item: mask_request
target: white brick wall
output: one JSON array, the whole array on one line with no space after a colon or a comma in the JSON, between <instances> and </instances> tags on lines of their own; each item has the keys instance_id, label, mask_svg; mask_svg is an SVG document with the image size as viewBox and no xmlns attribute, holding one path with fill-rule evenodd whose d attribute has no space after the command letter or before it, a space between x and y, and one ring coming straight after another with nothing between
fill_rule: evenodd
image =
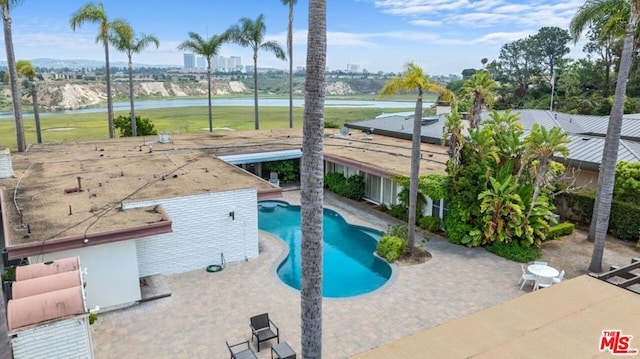
<instances>
[{"instance_id":1,"label":"white brick wall","mask_svg":"<svg viewBox=\"0 0 640 359\"><path fill-rule=\"evenodd\" d=\"M14 356L14 359L39 359L44 358L53 359L57 358L64 359L84 359L93 358L88 320L81 316L58 321L36 326L25 330L14 332L11 339Z\"/></svg>"},{"instance_id":2,"label":"white brick wall","mask_svg":"<svg viewBox=\"0 0 640 359\"><path fill-rule=\"evenodd\" d=\"M174 274L199 269L205 269L207 265L220 263L220 253L224 253L227 262L238 261L258 257L257 192L255 188L238 190L148 201L124 204L123 209L127 209L161 204L173 222L173 233L164 234L147 237L136 240L139 275L144 276L155 274ZM230 212L234 212L235 220L230 216Z\"/></svg>"}]
</instances>

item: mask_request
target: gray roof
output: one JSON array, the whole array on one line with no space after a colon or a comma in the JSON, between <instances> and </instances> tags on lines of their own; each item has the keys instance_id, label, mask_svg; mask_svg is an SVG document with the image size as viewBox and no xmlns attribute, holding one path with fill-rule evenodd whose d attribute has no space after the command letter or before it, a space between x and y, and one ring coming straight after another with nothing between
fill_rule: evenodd
<instances>
[{"instance_id":1,"label":"gray roof","mask_svg":"<svg viewBox=\"0 0 640 359\"><path fill-rule=\"evenodd\" d=\"M568 137L571 142L567 144L569 151L568 163L590 169L597 170L601 160L608 123L608 116L575 115L543 110L512 110L512 112L519 113L521 122L526 132L536 123L549 129L555 126L559 126L569 133ZM410 139L413 131L413 120L407 112L399 114L388 114L375 119L350 123L345 125L348 127L382 135ZM640 114L624 115L623 121L622 136L617 161L640 162ZM423 142L440 144L444 130L445 116L424 117L421 133ZM488 118L489 112L482 113L482 119Z\"/></svg>"}]
</instances>

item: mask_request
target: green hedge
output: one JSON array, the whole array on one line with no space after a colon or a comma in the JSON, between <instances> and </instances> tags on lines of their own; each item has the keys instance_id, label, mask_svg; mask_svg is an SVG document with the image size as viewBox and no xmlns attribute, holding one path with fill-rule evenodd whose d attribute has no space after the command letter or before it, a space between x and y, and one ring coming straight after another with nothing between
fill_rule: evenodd
<instances>
[{"instance_id":1,"label":"green hedge","mask_svg":"<svg viewBox=\"0 0 640 359\"><path fill-rule=\"evenodd\" d=\"M383 236L380 240L378 244L377 250L377 254L381 257L385 259L390 263L392 263L396 260L404 255L407 251L407 244L406 240L398 237L392 236Z\"/></svg>"},{"instance_id":2,"label":"green hedge","mask_svg":"<svg viewBox=\"0 0 640 359\"><path fill-rule=\"evenodd\" d=\"M365 191L364 175L354 175L348 178L341 174L337 173L330 173L324 176L324 181L325 187L339 195L345 197L356 200L359 200L363 198Z\"/></svg>"},{"instance_id":3,"label":"green hedge","mask_svg":"<svg viewBox=\"0 0 640 359\"><path fill-rule=\"evenodd\" d=\"M547 234L545 240L550 240L555 239L559 237L572 234L575 228L575 224L568 222L564 222L566 223L561 223L551 227L549 232Z\"/></svg>"},{"instance_id":4,"label":"green hedge","mask_svg":"<svg viewBox=\"0 0 640 359\"><path fill-rule=\"evenodd\" d=\"M629 240L636 240L640 239L640 206L630 203L617 200L613 200L610 215L608 232L620 239ZM592 216L596 194L592 191L581 191L573 193L563 193L555 198L556 211L560 213L563 218L567 218L577 223L585 226L589 226Z\"/></svg>"},{"instance_id":5,"label":"green hedge","mask_svg":"<svg viewBox=\"0 0 640 359\"><path fill-rule=\"evenodd\" d=\"M541 254L540 248L532 246L528 247L522 246L516 242L506 243L495 241L485 247L486 250L499 256L505 258L521 263L525 263L540 258Z\"/></svg>"}]
</instances>

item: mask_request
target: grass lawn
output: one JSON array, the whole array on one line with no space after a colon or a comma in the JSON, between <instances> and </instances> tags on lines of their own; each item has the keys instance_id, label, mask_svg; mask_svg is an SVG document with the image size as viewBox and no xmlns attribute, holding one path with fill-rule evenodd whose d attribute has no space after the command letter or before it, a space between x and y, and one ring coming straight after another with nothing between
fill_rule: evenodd
<instances>
[{"instance_id":1,"label":"grass lawn","mask_svg":"<svg viewBox=\"0 0 640 359\"><path fill-rule=\"evenodd\" d=\"M95 113L47 115L41 117L42 138L44 143L59 142L67 142L96 139L108 139L107 117L106 112ZM189 107L137 110L136 114L144 118L149 118L154 124L158 132L165 131L172 133L194 133L208 131L208 110L206 106L200 107ZM219 107L213 106L213 128L227 127L237 130L254 130L254 110L253 106L243 107ZM405 109L361 108L347 108L325 107L325 120L341 125L345 123L370 119L384 112L397 112L414 110L409 102L409 107ZM289 128L288 107L261 107L260 112L260 129L268 129ZM7 147L14 151L16 150L15 125L13 119L0 120L0 147ZM35 124L32 116L25 116L24 120L26 140L29 145L36 142ZM303 108L294 108L294 127L302 128ZM115 112L114 117L128 114L128 111ZM119 136L117 128L115 133Z\"/></svg>"}]
</instances>

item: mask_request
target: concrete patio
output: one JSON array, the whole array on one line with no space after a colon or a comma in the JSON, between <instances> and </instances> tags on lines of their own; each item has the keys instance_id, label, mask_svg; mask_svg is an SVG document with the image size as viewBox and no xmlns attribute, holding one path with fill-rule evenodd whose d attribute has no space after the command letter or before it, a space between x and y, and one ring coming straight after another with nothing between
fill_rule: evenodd
<instances>
[{"instance_id":1,"label":"concrete patio","mask_svg":"<svg viewBox=\"0 0 640 359\"><path fill-rule=\"evenodd\" d=\"M228 358L229 354L224 340L234 343L250 339L249 317L264 312L269 312L271 318L280 329L281 341L287 341L300 357L300 305L299 292L281 283L275 272L285 250L283 242L262 231L260 241L260 253L259 258L245 262L228 264L222 272L208 274L204 269L166 277L173 296L135 305L121 310L99 314L99 320L91 326L96 358ZM469 248L452 245L441 239L433 239L425 245L434 257L425 263L397 268L397 278L375 292L357 297L342 299L324 299L323 304L323 358L345 358L416 333L421 330L434 327L525 294L516 284L520 275L519 264L497 257L480 248ZM341 200L327 193L324 206L337 210L351 223L384 230L395 220L362 204ZM299 203L299 192L286 192L283 199L291 203ZM270 343L262 343L259 358L270 358ZM218 263L220 259L212 258L212 263Z\"/></svg>"}]
</instances>

